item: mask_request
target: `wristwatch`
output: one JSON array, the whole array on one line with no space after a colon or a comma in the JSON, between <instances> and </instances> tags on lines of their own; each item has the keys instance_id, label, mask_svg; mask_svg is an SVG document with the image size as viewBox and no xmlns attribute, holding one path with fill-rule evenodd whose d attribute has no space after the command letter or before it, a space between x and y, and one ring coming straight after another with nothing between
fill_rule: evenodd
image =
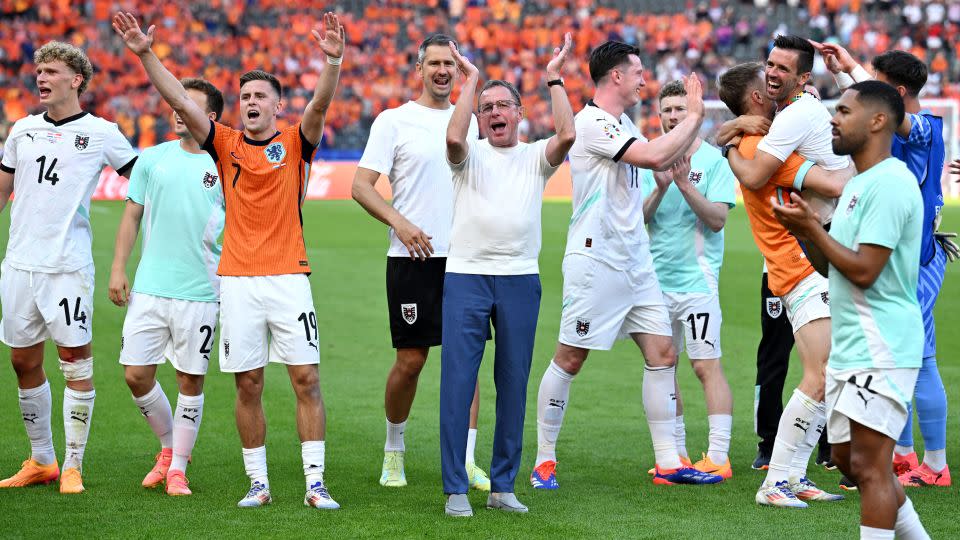
<instances>
[{"instance_id":1,"label":"wristwatch","mask_svg":"<svg viewBox=\"0 0 960 540\"><path fill-rule=\"evenodd\" d=\"M721 147L721 154L724 159L726 159L728 155L730 149L735 147L737 146L732 144L728 144Z\"/></svg>"},{"instance_id":2,"label":"wristwatch","mask_svg":"<svg viewBox=\"0 0 960 540\"><path fill-rule=\"evenodd\" d=\"M564 86L564 82L562 78L556 78L558 79L554 79L547 82L547 87L551 87L556 85L563 86Z\"/></svg>"}]
</instances>

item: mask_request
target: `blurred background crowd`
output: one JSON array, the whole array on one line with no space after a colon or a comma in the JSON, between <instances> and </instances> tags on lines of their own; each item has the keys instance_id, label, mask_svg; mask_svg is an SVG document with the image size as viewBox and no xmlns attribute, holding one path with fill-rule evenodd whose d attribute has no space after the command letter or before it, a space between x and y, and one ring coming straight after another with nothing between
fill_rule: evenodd
<instances>
[{"instance_id":1,"label":"blurred background crowd","mask_svg":"<svg viewBox=\"0 0 960 540\"><path fill-rule=\"evenodd\" d=\"M692 71L702 74L707 98L716 97L715 77L727 67L742 61L764 59L772 37L781 32L840 42L863 61L892 48L906 50L927 61L931 72L925 96L956 98L960 93L957 76L960 65L960 2L857 0L752 0L748 1L686 0L684 10L676 14L676 3L659 0L303 0L210 0L203 3L177 0L153 3L99 0L0 0L0 145L14 121L39 109L32 64L33 50L51 39L67 41L86 49L97 71L81 102L90 111L117 122L136 147L148 147L170 137L169 110L150 86L138 62L115 37L109 21L116 9L133 11L146 25L157 25L156 52L178 77L203 76L219 87L228 99L223 122L239 124L235 106L240 73L257 67L277 74L284 86L287 118L296 119L308 101L325 61L308 34L324 10L334 9L343 15L348 43L338 96L328 115L323 147L327 156L355 157L363 148L371 122L383 110L417 97L420 86L414 77L418 43L436 31L452 34L486 79L501 78L517 85L523 97L527 118L521 129L530 141L553 133L543 68L566 31L574 32L575 62L568 62L565 83L576 112L592 93L587 64L590 48L612 38L639 46L646 72L644 103L634 114L647 135L659 133L659 123L651 101L663 84ZM832 78L819 60L813 72L824 99L838 94Z\"/></svg>"}]
</instances>

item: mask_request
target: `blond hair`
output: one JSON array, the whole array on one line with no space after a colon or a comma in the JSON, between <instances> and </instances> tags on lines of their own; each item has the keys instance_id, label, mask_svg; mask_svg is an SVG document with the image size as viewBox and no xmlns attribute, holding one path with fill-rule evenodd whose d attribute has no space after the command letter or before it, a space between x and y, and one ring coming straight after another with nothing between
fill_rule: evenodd
<instances>
[{"instance_id":1,"label":"blond hair","mask_svg":"<svg viewBox=\"0 0 960 540\"><path fill-rule=\"evenodd\" d=\"M78 95L82 94L86 89L93 75L93 68L92 64L84 51L72 45L63 42L51 41L34 52L34 64L46 63L56 61L61 61L76 73L82 75L83 79L78 89Z\"/></svg>"}]
</instances>

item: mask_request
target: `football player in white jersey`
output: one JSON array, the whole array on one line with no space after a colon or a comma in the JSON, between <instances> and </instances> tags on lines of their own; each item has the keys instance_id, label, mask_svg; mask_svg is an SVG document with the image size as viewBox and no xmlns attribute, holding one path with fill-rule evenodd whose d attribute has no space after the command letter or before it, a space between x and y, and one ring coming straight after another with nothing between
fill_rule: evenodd
<instances>
[{"instance_id":1,"label":"football player in white jersey","mask_svg":"<svg viewBox=\"0 0 960 540\"><path fill-rule=\"evenodd\" d=\"M681 463L674 437L676 419L674 381L677 352L673 346L670 320L653 265L648 238L644 225L640 168L664 170L680 159L695 140L704 115L701 84L693 73L684 80L688 117L665 135L648 143L625 112L640 102L640 90L645 84L638 48L612 40L594 49L589 62L590 75L597 88L593 99L576 116L576 141L569 154L573 181L573 210L563 265L564 285L560 335L556 353L541 381L538 397L538 455L530 481L536 489L557 489L555 446L568 400L571 381L580 370L590 350L609 350L617 338L631 337L640 348L647 363L643 383L643 401L654 446L656 464L654 479L655 484L693 483L702 484L721 482L722 477L697 471L688 463Z\"/></svg>"},{"instance_id":2,"label":"football player in white jersey","mask_svg":"<svg viewBox=\"0 0 960 540\"><path fill-rule=\"evenodd\" d=\"M89 215L90 200L104 167L109 165L125 177L132 168L137 156L117 125L81 110L79 96L87 87L94 71L85 53L72 45L53 41L38 49L34 54L39 98L47 112L20 119L11 129L0 165L0 211L5 207L13 190L18 195L12 206L9 238L0 276L0 303L3 309L0 338L11 350L11 360L17 376L20 408L33 453L14 476L0 481L0 487L19 487L60 480L60 493L82 493L82 462L94 406L93 363L91 348L94 276ZM63 409L66 449L62 476L55 456L51 428L52 395L43 367L44 342L49 338L57 344L60 368L66 380Z\"/></svg>"}]
</instances>

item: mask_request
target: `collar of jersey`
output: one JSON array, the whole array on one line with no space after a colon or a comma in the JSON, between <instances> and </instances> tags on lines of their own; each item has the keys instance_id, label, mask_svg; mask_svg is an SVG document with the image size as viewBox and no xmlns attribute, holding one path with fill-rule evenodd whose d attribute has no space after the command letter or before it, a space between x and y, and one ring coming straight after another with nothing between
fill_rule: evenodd
<instances>
[{"instance_id":1,"label":"collar of jersey","mask_svg":"<svg viewBox=\"0 0 960 540\"><path fill-rule=\"evenodd\" d=\"M88 114L85 110L75 115L59 120L54 120L50 118L46 111L43 115L43 119L47 122L54 125L55 127L59 127L73 121L80 119Z\"/></svg>"},{"instance_id":2,"label":"collar of jersey","mask_svg":"<svg viewBox=\"0 0 960 540\"><path fill-rule=\"evenodd\" d=\"M273 135L268 139L261 141L254 140L247 137L245 133L243 134L244 141L248 144L255 146L266 146L276 137L282 133L280 131L276 131L274 135Z\"/></svg>"},{"instance_id":3,"label":"collar of jersey","mask_svg":"<svg viewBox=\"0 0 960 540\"><path fill-rule=\"evenodd\" d=\"M586 103L589 106L591 106L599 109L609 116L614 116L609 113L601 108L591 99ZM617 118L617 122L622 125L622 120L621 118Z\"/></svg>"}]
</instances>

